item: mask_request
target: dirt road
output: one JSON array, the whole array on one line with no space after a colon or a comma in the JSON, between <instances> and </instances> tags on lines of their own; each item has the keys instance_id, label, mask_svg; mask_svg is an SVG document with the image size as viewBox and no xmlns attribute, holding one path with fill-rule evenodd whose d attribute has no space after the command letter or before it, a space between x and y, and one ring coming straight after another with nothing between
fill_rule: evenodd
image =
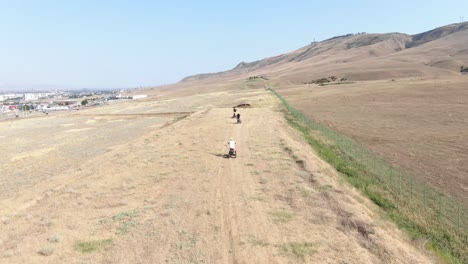
<instances>
[{"instance_id":1,"label":"dirt road","mask_svg":"<svg viewBox=\"0 0 468 264\"><path fill-rule=\"evenodd\" d=\"M432 263L432 259L414 245L388 221L382 219L373 205L345 183L330 166L321 161L294 130L285 123L276 100L266 91L244 91L242 96L251 100L253 108L239 110L243 117L243 124L234 124L228 102L232 95L225 95L218 105L207 104L220 95L206 98L204 107L193 101L194 113L184 118L178 118L163 126L151 129L126 143L119 143L83 162L75 170L24 189L19 194L0 200L0 263L338 263ZM231 136L237 141L238 159L226 159L227 142Z\"/></svg>"}]
</instances>

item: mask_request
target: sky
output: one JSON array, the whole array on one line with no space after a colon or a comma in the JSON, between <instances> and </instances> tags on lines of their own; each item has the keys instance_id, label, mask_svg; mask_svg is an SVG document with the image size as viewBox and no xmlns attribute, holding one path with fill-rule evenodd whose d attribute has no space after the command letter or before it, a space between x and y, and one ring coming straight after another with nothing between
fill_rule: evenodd
<instances>
[{"instance_id":1,"label":"sky","mask_svg":"<svg viewBox=\"0 0 468 264\"><path fill-rule=\"evenodd\" d=\"M410 34L420 33L434 28L468 19L468 1L437 0L353 1L305 1L294 0L286 1L243 1L210 1L76 0L0 0L0 90L29 89L74 89L131 88L153 86L174 83L187 76L199 73L216 72L231 69L241 61L249 62L295 50L309 44L314 40L319 41L338 35L361 32L374 33L400 32Z\"/></svg>"}]
</instances>

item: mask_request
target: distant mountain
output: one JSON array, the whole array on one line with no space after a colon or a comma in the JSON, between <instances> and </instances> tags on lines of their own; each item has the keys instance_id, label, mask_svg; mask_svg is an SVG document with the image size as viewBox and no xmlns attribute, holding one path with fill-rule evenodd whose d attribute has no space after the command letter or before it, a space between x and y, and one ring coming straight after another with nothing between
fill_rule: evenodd
<instances>
[{"instance_id":1,"label":"distant mountain","mask_svg":"<svg viewBox=\"0 0 468 264\"><path fill-rule=\"evenodd\" d=\"M190 82L216 80L220 78L237 79L260 75L275 79L279 78L293 82L302 82L317 78L333 75L339 78L344 77L350 80L369 80L410 77L432 77L458 75L461 65L468 66L468 22L448 25L415 35L411 35L399 33L371 34L362 33L339 36L311 44L294 51L252 62L242 62L232 69L227 71L194 75L184 78L181 82Z\"/></svg>"}]
</instances>

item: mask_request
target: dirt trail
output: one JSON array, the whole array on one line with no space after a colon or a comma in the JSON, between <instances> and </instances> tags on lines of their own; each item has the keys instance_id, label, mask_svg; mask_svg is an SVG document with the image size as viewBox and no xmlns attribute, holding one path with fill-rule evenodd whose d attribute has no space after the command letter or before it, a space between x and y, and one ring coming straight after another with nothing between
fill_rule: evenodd
<instances>
[{"instance_id":1,"label":"dirt trail","mask_svg":"<svg viewBox=\"0 0 468 264\"><path fill-rule=\"evenodd\" d=\"M368 201L342 181L335 171L317 157L295 132L284 121L272 96L266 92L262 96L263 107L242 109L243 123L238 125L230 117L231 109L214 107L198 111L185 118L153 131L126 144L120 145L81 165L75 173L36 185L11 199L1 200L0 263L252 263L429 263L434 262L416 248L391 224L380 218L375 209ZM238 159L225 159L229 137L236 139L238 150ZM98 249L90 253L82 253L77 245L81 241L93 242ZM46 247L54 251L48 257L37 253ZM59 237L58 243L50 243L51 237Z\"/></svg>"}]
</instances>

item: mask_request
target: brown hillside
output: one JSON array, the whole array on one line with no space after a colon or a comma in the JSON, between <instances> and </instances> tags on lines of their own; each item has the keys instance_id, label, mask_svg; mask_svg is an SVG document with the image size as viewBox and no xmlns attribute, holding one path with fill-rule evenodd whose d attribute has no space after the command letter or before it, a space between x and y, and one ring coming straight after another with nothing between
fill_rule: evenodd
<instances>
[{"instance_id":1,"label":"brown hillside","mask_svg":"<svg viewBox=\"0 0 468 264\"><path fill-rule=\"evenodd\" d=\"M442 27L437 28L429 31L414 35L413 38L412 42L408 43L407 48L408 46L408 48L417 46L446 36L460 31L464 31L468 29L468 23L459 23L457 24L453 24Z\"/></svg>"},{"instance_id":2,"label":"brown hillside","mask_svg":"<svg viewBox=\"0 0 468 264\"><path fill-rule=\"evenodd\" d=\"M306 82L312 79L330 76L345 77L349 80L372 80L415 77L425 78L432 77L446 77L458 75L460 66L468 64L468 50L465 45L468 39L468 23L460 23L446 26L412 36L399 33L375 34L350 34L336 37L306 46L297 50L276 56L252 62L242 62L232 69L222 72L195 75L184 78L182 82L225 79L230 80L242 79L254 75L264 75L274 79L288 80L294 83Z\"/></svg>"}]
</instances>

